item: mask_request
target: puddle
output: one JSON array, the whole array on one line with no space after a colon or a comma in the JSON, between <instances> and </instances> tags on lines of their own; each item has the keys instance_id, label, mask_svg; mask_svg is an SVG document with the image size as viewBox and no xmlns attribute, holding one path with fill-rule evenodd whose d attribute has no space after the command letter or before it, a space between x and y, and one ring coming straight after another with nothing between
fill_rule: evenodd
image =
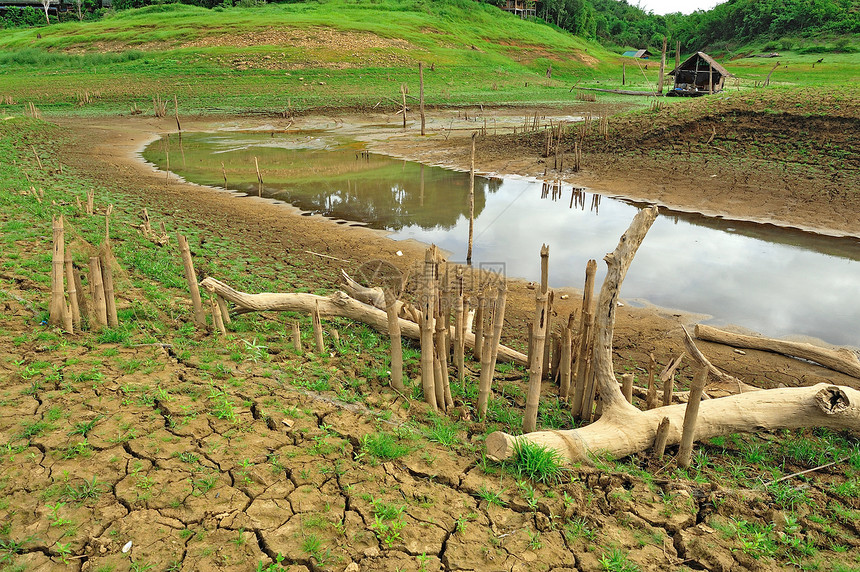
<instances>
[{"instance_id":1,"label":"puddle","mask_svg":"<svg viewBox=\"0 0 860 572\"><path fill-rule=\"evenodd\" d=\"M747 223L664 209L640 248L623 285L622 297L713 316L712 325L735 324L772 336L803 335L835 344L860 346L860 239L830 237L763 224ZM262 195L287 202L307 212L389 231L395 239L412 239L435 244L452 253L452 261L465 261L468 226L468 174L367 153L361 144L321 132L284 134L255 131L183 135L181 148L176 137L152 143L143 153L145 159L164 169L168 152L171 170L191 182L222 187L226 173L227 188L256 196L260 190L255 167L255 156L263 178ZM611 251L641 205L588 192L565 185L560 188L518 178L475 178L474 264L502 268L508 276L535 280L539 275L539 250L542 243L550 244L550 282L553 287L581 287L586 261Z\"/></svg>"}]
</instances>

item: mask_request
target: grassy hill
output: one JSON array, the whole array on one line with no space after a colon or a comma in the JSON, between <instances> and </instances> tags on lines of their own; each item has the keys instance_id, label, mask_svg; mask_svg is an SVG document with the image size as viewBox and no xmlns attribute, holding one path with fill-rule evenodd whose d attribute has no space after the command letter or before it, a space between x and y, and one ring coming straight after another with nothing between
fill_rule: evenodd
<instances>
[{"instance_id":1,"label":"grassy hill","mask_svg":"<svg viewBox=\"0 0 860 572\"><path fill-rule=\"evenodd\" d=\"M386 98L397 98L403 81L417 94L417 63L425 63L428 104L540 102L570 101L570 85L605 77L618 67L619 57L593 43L540 24L523 21L486 4L463 1L425 3L411 0L390 0L372 5L337 2L206 9L181 5L162 5L120 12L95 22L58 24L49 27L5 31L0 41L0 100L10 97L17 105L28 100L45 110L72 112L77 107L126 112L134 105L150 108L152 95L178 95L185 111L270 109L372 105ZM545 76L551 65L552 78Z\"/></svg>"}]
</instances>

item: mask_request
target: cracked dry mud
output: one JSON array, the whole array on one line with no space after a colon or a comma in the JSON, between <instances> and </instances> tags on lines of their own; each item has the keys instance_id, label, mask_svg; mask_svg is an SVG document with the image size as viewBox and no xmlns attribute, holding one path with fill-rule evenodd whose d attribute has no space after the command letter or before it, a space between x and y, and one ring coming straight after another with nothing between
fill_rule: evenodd
<instances>
[{"instance_id":1,"label":"cracked dry mud","mask_svg":"<svg viewBox=\"0 0 860 572\"><path fill-rule=\"evenodd\" d=\"M230 382L217 387L192 362L159 345L135 348L100 346L58 352L70 366L54 368L52 376L28 376L5 371L0 439L14 447L5 449L0 470L4 498L0 518L21 548L13 563L29 570L165 570L250 570L276 560L287 570L598 570L604 546L617 546L644 570L676 569L682 564L711 570L768 569L716 534L704 520L769 513L770 495L755 491L730 492L715 485L662 481L654 488L631 476L584 468L575 469L566 485L533 488L502 474L488 473L468 448L456 452L423 440L408 456L387 461L376 459L362 448L362 437L384 429L410 439L403 408L395 402L386 415L385 398L371 400L378 412L290 386L285 379L264 376L251 363L237 365ZM105 364L95 376L90 360L107 350L122 364L136 359L148 364L149 373L129 373ZM859 549L856 525L828 533ZM43 359L37 348L3 357L30 360ZM4 313L13 320L27 311L8 302ZM394 518L380 517L380 507L396 507ZM814 490L826 504L825 490Z\"/></svg>"}]
</instances>

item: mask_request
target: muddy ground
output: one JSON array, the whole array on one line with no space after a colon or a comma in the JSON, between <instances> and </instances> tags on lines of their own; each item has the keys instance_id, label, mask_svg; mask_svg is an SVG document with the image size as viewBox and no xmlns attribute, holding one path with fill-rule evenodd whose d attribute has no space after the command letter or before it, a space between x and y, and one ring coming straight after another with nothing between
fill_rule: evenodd
<instances>
[{"instance_id":1,"label":"muddy ground","mask_svg":"<svg viewBox=\"0 0 860 572\"><path fill-rule=\"evenodd\" d=\"M463 440L455 445L427 441L409 420L428 421L420 403L380 391L379 382L361 385L364 402L346 404L332 392L295 387L294 379L322 367L347 385L359 375L339 357L269 355L262 363L248 359L227 365L216 379L199 356L156 344L142 347L22 340L30 310L17 300L3 300L1 443L7 443L0 466L0 567L31 570L262 570L277 561L288 570L622 570L615 560L627 560L644 569L770 570L782 565L719 530L747 520L815 545L820 562L849 562L860 546L856 519L821 520L820 514L836 501L856 512L857 497L836 494L833 487L847 482L839 467L824 469L803 488L813 508L799 511L799 525L785 516L795 514L763 490L666 477L665 464L644 458L632 462L657 475L649 481L604 467L576 467L560 485L534 487L482 462L482 426L472 423L461 426ZM279 263L301 272L305 288L334 288L341 267L353 272L363 261L382 258L406 266L423 256L423 245L391 241L378 232L300 215L292 209L175 181L140 163L135 155L145 141L173 129L172 121L134 117L96 120L87 125L59 119L70 140L58 153L61 162L148 207L154 218L178 227L194 224L206 235L237 244L263 267ZM767 173L731 170L723 163L707 197L663 176L672 158L619 157L608 147L589 156L585 173L564 175L567 180L668 204L740 218L765 219L859 236L856 196L840 193L831 200L808 201L763 184ZM447 132L451 113L433 119L430 138L362 125L391 123L391 117L267 118L273 129L333 126L366 139L369 149L462 168L468 164L469 125ZM670 311L621 307L615 340L616 371L641 371L651 352L662 365L682 350L680 326L694 318ZM722 370L762 387L830 382L858 387L857 380L812 364L771 354L702 343L701 348ZM488 135L478 140L480 171L540 175L546 167L538 136ZM512 284L504 343L523 349L525 319L530 315L535 295L524 282ZM381 457L370 452L366 435L395 434L412 449L404 456ZM182 118L185 130L254 123L245 119ZM4 287L22 295L45 287L4 276ZM564 317L580 304L573 288L555 312ZM802 183L829 188L826 177ZM710 161L691 152L686 161ZM680 377L688 381L691 372L685 364ZM711 128L690 135L696 142Z\"/></svg>"}]
</instances>

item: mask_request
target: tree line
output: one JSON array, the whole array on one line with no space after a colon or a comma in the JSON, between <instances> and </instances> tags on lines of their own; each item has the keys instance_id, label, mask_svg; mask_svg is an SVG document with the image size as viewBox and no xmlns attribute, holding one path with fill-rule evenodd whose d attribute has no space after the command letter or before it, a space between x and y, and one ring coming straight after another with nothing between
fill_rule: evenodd
<instances>
[{"instance_id":1,"label":"tree line","mask_svg":"<svg viewBox=\"0 0 860 572\"><path fill-rule=\"evenodd\" d=\"M663 16L647 12L625 0L544 0L536 4L536 15L546 22L588 39L593 39L610 46L644 48L660 48L664 35L678 41L689 48L723 47L728 43L742 44L754 40L775 40L788 37L816 38L860 33L860 0L729 0L708 11L699 10L688 15L676 13ZM487 0L500 5L504 0Z\"/></svg>"}]
</instances>

